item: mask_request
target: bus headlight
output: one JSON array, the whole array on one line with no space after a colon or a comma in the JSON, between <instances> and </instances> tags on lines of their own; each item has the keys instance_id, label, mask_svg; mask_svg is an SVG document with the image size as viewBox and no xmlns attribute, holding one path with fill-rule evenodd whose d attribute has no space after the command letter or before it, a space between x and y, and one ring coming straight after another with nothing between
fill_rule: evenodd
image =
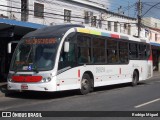
<instances>
[{"instance_id":1,"label":"bus headlight","mask_svg":"<svg viewBox=\"0 0 160 120\"><path fill-rule=\"evenodd\" d=\"M46 77L48 78L43 78L41 82L44 82L42 83L46 82L50 82L51 81L51 77Z\"/></svg>"}]
</instances>

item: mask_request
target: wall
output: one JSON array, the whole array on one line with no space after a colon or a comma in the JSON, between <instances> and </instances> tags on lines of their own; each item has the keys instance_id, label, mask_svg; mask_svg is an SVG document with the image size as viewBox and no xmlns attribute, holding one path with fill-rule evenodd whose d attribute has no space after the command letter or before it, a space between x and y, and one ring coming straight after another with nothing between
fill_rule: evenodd
<instances>
[{"instance_id":1,"label":"wall","mask_svg":"<svg viewBox=\"0 0 160 120\"><path fill-rule=\"evenodd\" d=\"M4 4L0 4L5 6L0 6L0 16L5 16L3 17L8 16L6 10L7 12L7 7L3 7L6 6L7 6L8 2L5 0L1 0L0 2Z\"/></svg>"},{"instance_id":2,"label":"wall","mask_svg":"<svg viewBox=\"0 0 160 120\"><path fill-rule=\"evenodd\" d=\"M144 18L142 19L142 23L147 26L154 28L159 28L160 30L160 20L159 19L155 19L155 18L150 17L148 18Z\"/></svg>"},{"instance_id":3,"label":"wall","mask_svg":"<svg viewBox=\"0 0 160 120\"><path fill-rule=\"evenodd\" d=\"M81 0L81 2L87 3L87 5L80 4L77 2L72 2L74 1L78 1L80 0L69 0L71 1L63 0L28 0L28 10L29 8L28 16L28 20L26 21L30 22L48 25L53 25L65 23L64 20L64 9L71 10L71 23L76 24L83 24L87 26L91 26L91 20L89 24L85 24L84 16L86 15L84 13L85 11L89 11L93 12L93 16L97 16L97 19L102 19L102 27L99 26L97 21L97 28L108 29L108 21L112 21L111 24L111 30L114 31L114 22L119 22L118 25L118 32L128 34L128 28L124 28L124 23L131 23L131 35L137 35L137 31L136 24L134 24L138 21L131 19L129 19L120 15L113 14L105 11L106 5L101 5L106 3L105 2L104 0L100 0L98 5L94 2L98 2L96 0L92 1L93 0ZM8 10L13 12L6 12L8 16L10 19L21 20L21 1L17 0L11 0L13 1L7 0L8 2L8 6L11 6L15 8L7 8ZM44 16L43 18L37 17L34 16L34 2L44 4ZM95 7L93 7L89 5L93 5Z\"/></svg>"}]
</instances>

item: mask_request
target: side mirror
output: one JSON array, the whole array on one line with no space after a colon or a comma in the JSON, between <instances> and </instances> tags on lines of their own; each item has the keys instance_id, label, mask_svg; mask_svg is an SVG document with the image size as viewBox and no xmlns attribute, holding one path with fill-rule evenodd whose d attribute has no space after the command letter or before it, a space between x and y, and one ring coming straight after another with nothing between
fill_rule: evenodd
<instances>
[{"instance_id":1,"label":"side mirror","mask_svg":"<svg viewBox=\"0 0 160 120\"><path fill-rule=\"evenodd\" d=\"M12 43L8 43L8 51L6 52L11 53L11 51L12 53L11 48Z\"/></svg>"},{"instance_id":2,"label":"side mirror","mask_svg":"<svg viewBox=\"0 0 160 120\"><path fill-rule=\"evenodd\" d=\"M65 42L64 45L64 52L69 52L69 42Z\"/></svg>"},{"instance_id":3,"label":"side mirror","mask_svg":"<svg viewBox=\"0 0 160 120\"><path fill-rule=\"evenodd\" d=\"M10 41L12 42L8 43L8 47L7 52L10 53L12 52L12 44L18 44L18 41Z\"/></svg>"}]
</instances>

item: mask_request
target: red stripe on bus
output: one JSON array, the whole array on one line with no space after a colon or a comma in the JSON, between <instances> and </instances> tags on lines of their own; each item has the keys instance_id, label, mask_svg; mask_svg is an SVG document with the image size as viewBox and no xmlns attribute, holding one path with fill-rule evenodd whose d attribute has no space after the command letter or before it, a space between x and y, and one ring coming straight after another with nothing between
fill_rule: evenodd
<instances>
[{"instance_id":1,"label":"red stripe on bus","mask_svg":"<svg viewBox=\"0 0 160 120\"><path fill-rule=\"evenodd\" d=\"M42 76L12 76L12 80L15 82L40 82L42 80Z\"/></svg>"},{"instance_id":2,"label":"red stripe on bus","mask_svg":"<svg viewBox=\"0 0 160 120\"><path fill-rule=\"evenodd\" d=\"M116 34L111 34L111 37L114 38L120 38L120 36Z\"/></svg>"},{"instance_id":3,"label":"red stripe on bus","mask_svg":"<svg viewBox=\"0 0 160 120\"><path fill-rule=\"evenodd\" d=\"M150 61L153 61L153 58L151 53L148 60Z\"/></svg>"},{"instance_id":4,"label":"red stripe on bus","mask_svg":"<svg viewBox=\"0 0 160 120\"><path fill-rule=\"evenodd\" d=\"M80 79L80 70L78 70L78 76Z\"/></svg>"},{"instance_id":5,"label":"red stripe on bus","mask_svg":"<svg viewBox=\"0 0 160 120\"><path fill-rule=\"evenodd\" d=\"M121 67L119 70L119 74L121 74Z\"/></svg>"}]
</instances>

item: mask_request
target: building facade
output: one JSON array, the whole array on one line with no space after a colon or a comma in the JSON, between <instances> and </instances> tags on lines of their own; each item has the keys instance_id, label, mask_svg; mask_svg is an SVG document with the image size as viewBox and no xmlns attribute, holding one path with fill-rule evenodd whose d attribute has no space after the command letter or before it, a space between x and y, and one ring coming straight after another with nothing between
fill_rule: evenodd
<instances>
[{"instance_id":1,"label":"building facade","mask_svg":"<svg viewBox=\"0 0 160 120\"><path fill-rule=\"evenodd\" d=\"M79 24L85 24L83 25L99 28L108 30L127 34L131 35L135 35L136 27L135 22L136 24L136 19L119 14L107 11L106 8L105 1L103 0L99 0L98 2L95 0L2 0L4 1L2 4L1 8L3 12L2 11L2 16L4 16L10 19L12 19L20 21L25 21L29 22L42 24L47 25L53 25L66 23Z\"/></svg>"},{"instance_id":2,"label":"building facade","mask_svg":"<svg viewBox=\"0 0 160 120\"><path fill-rule=\"evenodd\" d=\"M144 27L142 31L142 33L144 33L143 35L149 39L152 46L153 59L153 63L155 70L159 70L160 72L160 20L155 18L149 17L151 18L144 18L142 19L142 23Z\"/></svg>"}]
</instances>

